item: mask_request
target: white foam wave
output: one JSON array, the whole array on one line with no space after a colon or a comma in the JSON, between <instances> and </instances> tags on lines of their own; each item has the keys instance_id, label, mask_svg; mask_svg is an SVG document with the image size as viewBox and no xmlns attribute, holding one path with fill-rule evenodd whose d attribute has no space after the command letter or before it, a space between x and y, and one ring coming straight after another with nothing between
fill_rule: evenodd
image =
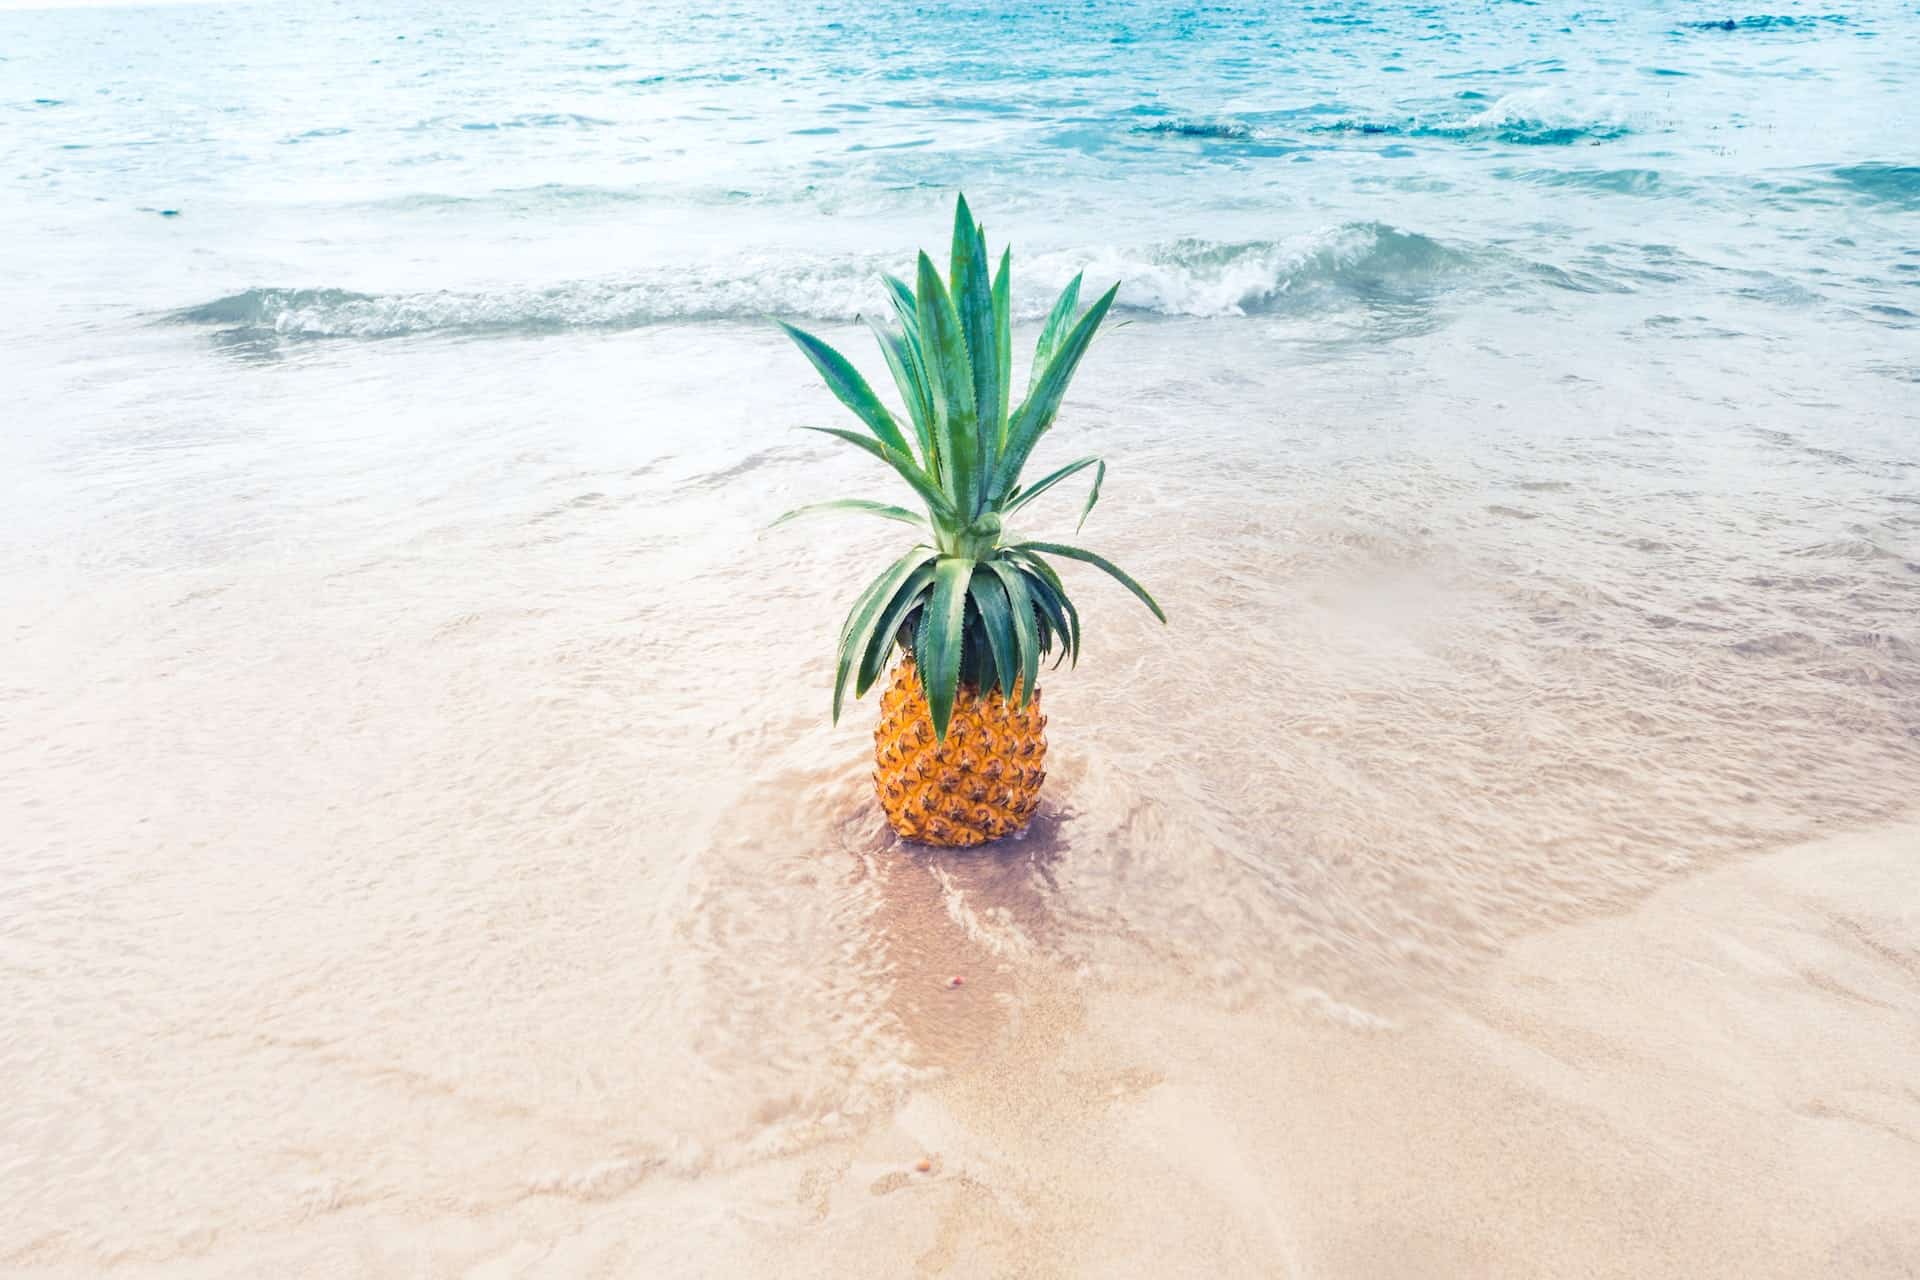
<instances>
[{"instance_id":1,"label":"white foam wave","mask_svg":"<svg viewBox=\"0 0 1920 1280\"><path fill-rule=\"evenodd\" d=\"M1085 269L1089 280L1120 279L1119 306L1170 316L1238 316L1285 308L1311 309L1357 294L1418 291L1468 267L1471 255L1418 234L1375 223L1349 223L1282 240L1232 244L1187 240L1145 251L1106 249L1091 254L1042 256L1035 264L1041 274L1065 279L1071 270Z\"/></svg>"},{"instance_id":2,"label":"white foam wave","mask_svg":"<svg viewBox=\"0 0 1920 1280\"><path fill-rule=\"evenodd\" d=\"M894 261L796 262L757 258L737 259L721 266L579 281L541 288L370 293L332 288L252 288L172 313L170 320L214 327L227 342L254 343L326 339L379 339L429 334L474 336L635 327L660 322L757 318L768 314L833 321L886 312L881 275ZM1043 316L1057 290L1077 271L1085 271L1090 288L1118 279L1120 307L1164 316L1235 316L1280 309L1313 309L1347 296L1410 295L1433 287L1471 265L1472 255L1423 236L1372 222L1333 226L1284 240L1231 243L1191 240L1141 248L1100 247L1040 254L1023 265L1015 308L1024 321Z\"/></svg>"}]
</instances>

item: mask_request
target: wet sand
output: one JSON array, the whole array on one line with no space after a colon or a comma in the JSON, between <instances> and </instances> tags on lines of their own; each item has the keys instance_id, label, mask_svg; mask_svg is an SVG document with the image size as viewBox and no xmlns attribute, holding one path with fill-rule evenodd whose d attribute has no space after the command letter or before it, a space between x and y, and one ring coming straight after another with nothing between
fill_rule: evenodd
<instances>
[{"instance_id":1,"label":"wet sand","mask_svg":"<svg viewBox=\"0 0 1920 1280\"><path fill-rule=\"evenodd\" d=\"M1148 982L1091 984L1045 957L999 945L937 862L909 854L889 868L888 910L922 941L892 998L900 1015L942 1027L942 1069L858 1137L700 1177L659 1170L542 1190L482 1215L433 1204L338 1206L285 1231L213 1233L164 1261L128 1268L156 1274L517 1275L1326 1275L1913 1276L1920 1263L1920 909L1920 826L1898 826L1777 850L1677 881L1626 913L1527 935L1469 979L1351 1019L1322 998L1227 1005Z\"/></svg>"},{"instance_id":2,"label":"wet sand","mask_svg":"<svg viewBox=\"0 0 1920 1280\"><path fill-rule=\"evenodd\" d=\"M154 436L78 432L32 555L9 553L0 716L0 1272L149 1275L1085 1275L1210 1269L1221 1274L1896 1273L1913 1262L1916 836L1915 605L1908 467L1894 439L1753 434L1740 404L1664 410L1665 436L1609 418L1605 390L1543 393L1462 430L1430 368L1465 360L1462 385L1494 384L1507 354L1477 356L1456 325L1414 364L1390 349L1368 371L1235 360L1214 327L1117 328L1057 449L1123 454L1087 539L1162 593L1174 630L1089 580L1087 661L1047 677L1048 790L1031 833L986 855L932 855L894 842L871 801L871 703L827 725L828 630L891 534L762 535L771 514L823 493L874 493L863 461L795 439L818 390L770 334L703 325L557 343L373 344L259 370L179 364L175 334L152 338L151 376L216 380L158 408ZM637 361L669 407L712 404L713 368L745 370L710 432L645 431L545 389L596 386ZM128 380L72 376L37 389L85 421L134 420ZM489 405L487 420L418 411L428 403ZM1543 443L1534 420L1581 428Z\"/></svg>"},{"instance_id":3,"label":"wet sand","mask_svg":"<svg viewBox=\"0 0 1920 1280\"><path fill-rule=\"evenodd\" d=\"M1339 1026L1321 1005L1224 1009L1161 991L1078 1001L1069 975L1022 974L1024 982L1061 984L1013 1024L998 1050L908 1105L895 1128L863 1145L789 1171L799 1198L790 1218L756 1223L731 1250L685 1260L717 1274L799 1258L821 1274L1005 1274L1909 1276L1920 1272L1920 1044L1920 827L1900 827L1781 850L1676 883L1631 912L1526 937L1461 990L1411 999L1373 1026ZM903 1172L920 1149L938 1153L931 1177Z\"/></svg>"}]
</instances>

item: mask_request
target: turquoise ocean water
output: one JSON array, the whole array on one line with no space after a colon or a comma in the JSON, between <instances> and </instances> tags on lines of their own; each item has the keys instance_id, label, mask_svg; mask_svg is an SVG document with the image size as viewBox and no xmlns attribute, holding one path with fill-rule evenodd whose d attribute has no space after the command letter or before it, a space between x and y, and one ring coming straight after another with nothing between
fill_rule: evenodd
<instances>
[{"instance_id":1,"label":"turquoise ocean water","mask_svg":"<svg viewBox=\"0 0 1920 1280\"><path fill-rule=\"evenodd\" d=\"M1558 321L1601 310L1651 345L1796 335L1806 323L1889 379L1910 375L1910 361L1880 360L1915 313L1914 11L1877 1L1843 12L1811 6L1752 13L1695 4L1163 5L595 7L475 5L32 8L0 15L10 324L17 332L175 316L213 342L277 349L320 339L601 330L688 319L750 319L767 310L845 319L874 300L871 272L933 234L956 186L1033 256L1036 286L1084 265L1123 281L1122 304L1148 317L1248 317L1279 334L1367 344L1486 310Z\"/></svg>"}]
</instances>

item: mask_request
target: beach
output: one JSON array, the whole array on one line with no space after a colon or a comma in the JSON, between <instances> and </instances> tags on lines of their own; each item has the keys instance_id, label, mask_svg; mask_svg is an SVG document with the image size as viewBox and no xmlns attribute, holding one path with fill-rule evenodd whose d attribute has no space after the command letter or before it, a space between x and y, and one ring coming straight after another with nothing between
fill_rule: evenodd
<instances>
[{"instance_id":1,"label":"beach","mask_svg":"<svg viewBox=\"0 0 1920 1280\"><path fill-rule=\"evenodd\" d=\"M860 1134L700 1174L613 1162L489 1206L334 1197L272 1222L207 1223L198 1235L132 1247L114 1260L153 1274L517 1275L958 1274L1069 1276L1201 1271L1222 1275L1911 1275L1920 1247L1911 1189L1920 1178L1920 1103L1906 1067L1920 1047L1920 952L1913 946L1920 832L1909 825L1799 845L1687 880L1624 914L1535 934L1454 990L1408 998L1365 1020L1339 1016L1320 1001L1225 1002L1135 981L1099 982L1008 947L971 918L968 891L918 865L881 866L886 908L925 951L898 971L898 1008L942 1074ZM379 1074L314 1050L309 1071L323 1080ZM955 963L974 973L962 996L944 985Z\"/></svg>"},{"instance_id":2,"label":"beach","mask_svg":"<svg viewBox=\"0 0 1920 1280\"><path fill-rule=\"evenodd\" d=\"M11 422L0 444L0 1270L29 1275L1911 1275L1920 1269L1920 813L1920 452L1914 448L1920 209L1909 158L1920 22L1895 5L1724 16L1666 4L1610 16L1561 5L1286 11L1097 3L977 13L739 10L168 5L0 11L0 359ZM1022 524L1109 554L1155 593L1168 626L1085 565L1063 566L1087 631L1079 663L1043 671L1048 775L1038 815L1020 836L970 853L899 842L873 799L873 696L830 719L835 627L905 535L879 522L769 524L801 502L912 497L871 459L800 427L854 424L768 315L801 322L885 380L864 327L918 247L940 248L962 185L994 252L1011 240L1016 377L1054 294L1075 273L1120 291L1034 466L1098 453L1110 466L1085 530L1067 486Z\"/></svg>"}]
</instances>

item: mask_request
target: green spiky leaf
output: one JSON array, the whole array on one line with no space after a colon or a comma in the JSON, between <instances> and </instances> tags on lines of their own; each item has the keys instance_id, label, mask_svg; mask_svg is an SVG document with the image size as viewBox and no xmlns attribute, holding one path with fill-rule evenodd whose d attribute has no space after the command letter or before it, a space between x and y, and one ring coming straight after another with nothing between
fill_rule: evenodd
<instances>
[{"instance_id":1,"label":"green spiky leaf","mask_svg":"<svg viewBox=\"0 0 1920 1280\"><path fill-rule=\"evenodd\" d=\"M1001 457L991 492L996 495L1005 493L1016 481L1038 439L1052 425L1074 373L1111 305L1119 287L1116 283L1073 326L1049 362L1046 371L1009 424L1007 447Z\"/></svg>"},{"instance_id":2,"label":"green spiky leaf","mask_svg":"<svg viewBox=\"0 0 1920 1280\"><path fill-rule=\"evenodd\" d=\"M931 440L931 411L929 395L917 357L904 336L888 330L870 318L865 321L876 337L886 363L905 404L920 451L919 458L923 466L929 463L933 455Z\"/></svg>"},{"instance_id":3,"label":"green spiky leaf","mask_svg":"<svg viewBox=\"0 0 1920 1280\"><path fill-rule=\"evenodd\" d=\"M863 696L882 672L895 644L900 627L914 608L923 606L934 575L933 566L922 563L895 591L892 597L880 610L875 626L860 660L855 679L855 697Z\"/></svg>"},{"instance_id":4,"label":"green spiky leaf","mask_svg":"<svg viewBox=\"0 0 1920 1280\"><path fill-rule=\"evenodd\" d=\"M996 558L985 562L985 566L998 577L1008 597L1020 667L1018 700L1021 707L1028 705L1037 684L1040 646L1033 603L1026 579L1017 566L1002 558Z\"/></svg>"},{"instance_id":5,"label":"green spiky leaf","mask_svg":"<svg viewBox=\"0 0 1920 1280\"><path fill-rule=\"evenodd\" d=\"M971 580L969 589L989 643L999 687L1008 698L1012 697L1020 661L1010 603L1004 586L994 572L984 574L976 572Z\"/></svg>"},{"instance_id":6,"label":"green spiky leaf","mask_svg":"<svg viewBox=\"0 0 1920 1280\"><path fill-rule=\"evenodd\" d=\"M999 446L1003 448L1009 409L1012 378L1011 349L1011 247L1004 249L992 286L992 297L998 392L999 396L996 423L1000 438Z\"/></svg>"},{"instance_id":7,"label":"green spiky leaf","mask_svg":"<svg viewBox=\"0 0 1920 1280\"><path fill-rule=\"evenodd\" d=\"M999 451L1002 427L997 415L1001 399L998 383L997 339L992 290L984 239L962 196L956 205L951 256L952 299L959 319L977 424L977 465L976 492L986 491Z\"/></svg>"},{"instance_id":8,"label":"green spiky leaf","mask_svg":"<svg viewBox=\"0 0 1920 1280\"><path fill-rule=\"evenodd\" d=\"M1167 621L1165 613L1153 598L1139 583L1110 561L1095 553L1065 544L1036 541L1027 541L1015 545L1020 549L1047 553L1087 563L1101 569L1116 580L1146 605L1163 624Z\"/></svg>"},{"instance_id":9,"label":"green spiky leaf","mask_svg":"<svg viewBox=\"0 0 1920 1280\"><path fill-rule=\"evenodd\" d=\"M917 547L904 555L874 580L858 602L845 627L837 660L832 708L834 722L838 720L848 679L855 664L865 652L874 629L884 608L916 570L936 558L937 552Z\"/></svg>"},{"instance_id":10,"label":"green spiky leaf","mask_svg":"<svg viewBox=\"0 0 1920 1280\"><path fill-rule=\"evenodd\" d=\"M888 288L889 296L896 313L904 328L910 332L915 332L917 325L917 303L913 290L907 283L890 274L884 274L883 278Z\"/></svg>"},{"instance_id":11,"label":"green spiky leaf","mask_svg":"<svg viewBox=\"0 0 1920 1280\"><path fill-rule=\"evenodd\" d=\"M842 499L809 504L786 512L768 526L769 530L801 517L839 511L856 511L923 528L928 527L926 515L905 508L861 499Z\"/></svg>"},{"instance_id":12,"label":"green spiky leaf","mask_svg":"<svg viewBox=\"0 0 1920 1280\"><path fill-rule=\"evenodd\" d=\"M1076 534L1081 530L1099 498L1106 471L1106 464L1102 461L1097 465L1094 481L1090 488L1076 525Z\"/></svg>"},{"instance_id":13,"label":"green spiky leaf","mask_svg":"<svg viewBox=\"0 0 1920 1280\"><path fill-rule=\"evenodd\" d=\"M935 563L932 595L921 617L918 639L920 650L920 673L937 739L944 742L956 696L962 656L967 588L976 563L965 557L942 557Z\"/></svg>"},{"instance_id":14,"label":"green spiky leaf","mask_svg":"<svg viewBox=\"0 0 1920 1280\"><path fill-rule=\"evenodd\" d=\"M941 477L955 512L968 521L979 512L981 453L971 371L960 320L954 304L929 257L924 252L919 256L918 297L918 322L930 390L934 400L933 442L943 461Z\"/></svg>"},{"instance_id":15,"label":"green spiky leaf","mask_svg":"<svg viewBox=\"0 0 1920 1280\"><path fill-rule=\"evenodd\" d=\"M1009 552L1028 574L1029 591L1041 613L1062 640L1062 656L1076 667L1080 646L1080 630L1079 615L1057 573L1043 560L1033 553Z\"/></svg>"},{"instance_id":16,"label":"green spiky leaf","mask_svg":"<svg viewBox=\"0 0 1920 1280\"><path fill-rule=\"evenodd\" d=\"M889 465L926 501L937 519L951 518L953 510L949 501L930 477L904 451L893 449L857 432L841 428L808 426L800 429L826 434L853 444Z\"/></svg>"},{"instance_id":17,"label":"green spiky leaf","mask_svg":"<svg viewBox=\"0 0 1920 1280\"><path fill-rule=\"evenodd\" d=\"M1105 466L1098 456L1088 456L1076 460L1058 469L1027 487L1017 488L1008 495L1003 510L1008 515L1015 513L1040 496L1050 488L1090 466ZM1096 481L1095 492L1099 488Z\"/></svg>"},{"instance_id":18,"label":"green spiky leaf","mask_svg":"<svg viewBox=\"0 0 1920 1280\"><path fill-rule=\"evenodd\" d=\"M861 374L833 347L809 333L784 322L777 322L808 357L838 399L866 423L880 442L903 453L910 453L907 443L896 422Z\"/></svg>"},{"instance_id":19,"label":"green spiky leaf","mask_svg":"<svg viewBox=\"0 0 1920 1280\"><path fill-rule=\"evenodd\" d=\"M1084 273L1075 276L1063 290L1045 321L1036 345L1034 360L1030 373L1029 394L1037 385L1051 363L1054 353L1076 310Z\"/></svg>"},{"instance_id":20,"label":"green spiky leaf","mask_svg":"<svg viewBox=\"0 0 1920 1280\"><path fill-rule=\"evenodd\" d=\"M921 343L916 299L911 288L898 278L889 274L884 276L890 304L900 325L906 365L917 387L926 416L925 431L921 442L927 471L937 479L941 472L932 445L935 413L935 392L930 380Z\"/></svg>"}]
</instances>

